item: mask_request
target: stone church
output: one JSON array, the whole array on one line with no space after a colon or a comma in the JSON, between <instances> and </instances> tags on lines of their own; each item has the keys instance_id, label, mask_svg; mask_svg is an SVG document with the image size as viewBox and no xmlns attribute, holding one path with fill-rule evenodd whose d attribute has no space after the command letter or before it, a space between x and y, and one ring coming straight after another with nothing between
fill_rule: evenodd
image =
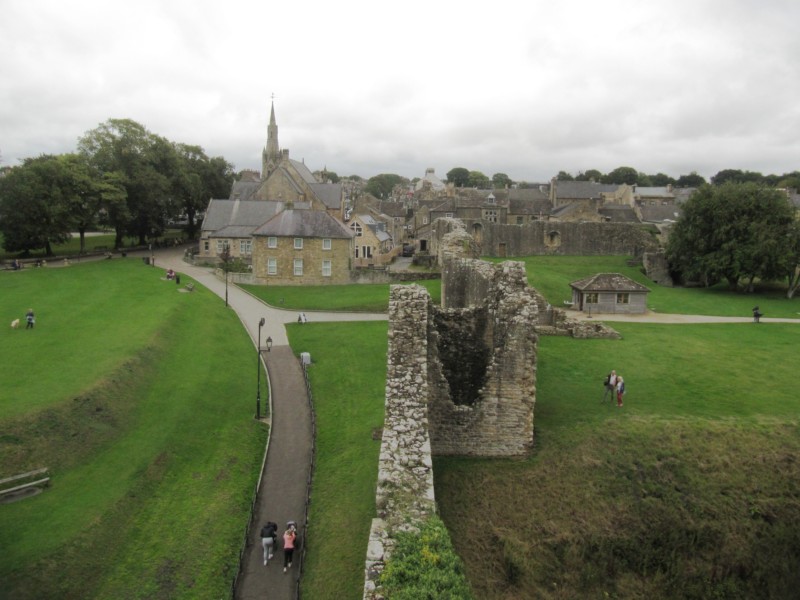
<instances>
[{"instance_id":1,"label":"stone church","mask_svg":"<svg viewBox=\"0 0 800 600\"><path fill-rule=\"evenodd\" d=\"M223 256L249 265L252 283L290 285L338 283L348 282L353 252L353 233L343 224L344 194L342 185L318 180L303 162L290 159L289 150L279 148L278 131L273 103L271 107L267 141L262 153L262 172L247 171L233 184L229 199L211 199L202 226L197 260L221 263Z\"/></svg>"}]
</instances>

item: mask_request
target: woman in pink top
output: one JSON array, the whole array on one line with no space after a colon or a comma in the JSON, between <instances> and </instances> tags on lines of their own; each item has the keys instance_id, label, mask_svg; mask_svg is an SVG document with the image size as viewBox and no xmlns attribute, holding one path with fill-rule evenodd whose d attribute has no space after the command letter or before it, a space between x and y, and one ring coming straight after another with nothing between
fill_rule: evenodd
<instances>
[{"instance_id":1,"label":"woman in pink top","mask_svg":"<svg viewBox=\"0 0 800 600\"><path fill-rule=\"evenodd\" d=\"M296 527L294 524L290 524L288 528L283 535L284 561L284 567L283 572L287 573L287 568L291 567L296 537Z\"/></svg>"}]
</instances>

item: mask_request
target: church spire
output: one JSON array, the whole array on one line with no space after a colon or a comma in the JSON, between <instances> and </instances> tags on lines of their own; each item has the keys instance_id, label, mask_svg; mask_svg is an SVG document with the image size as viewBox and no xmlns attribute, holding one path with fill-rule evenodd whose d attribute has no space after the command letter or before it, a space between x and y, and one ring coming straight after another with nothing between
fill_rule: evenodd
<instances>
[{"instance_id":1,"label":"church spire","mask_svg":"<svg viewBox=\"0 0 800 600\"><path fill-rule=\"evenodd\" d=\"M267 143L262 153L262 179L266 179L272 171L277 165L280 159L280 150L278 140L278 129L275 116L274 105L274 93L272 96L270 120L268 128L268 136Z\"/></svg>"}]
</instances>

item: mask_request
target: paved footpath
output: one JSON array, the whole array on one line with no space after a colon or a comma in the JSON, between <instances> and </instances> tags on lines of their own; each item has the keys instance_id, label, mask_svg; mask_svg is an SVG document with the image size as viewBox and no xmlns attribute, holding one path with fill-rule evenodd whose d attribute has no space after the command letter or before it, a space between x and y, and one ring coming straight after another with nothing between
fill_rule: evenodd
<instances>
[{"instance_id":1,"label":"paved footpath","mask_svg":"<svg viewBox=\"0 0 800 600\"><path fill-rule=\"evenodd\" d=\"M301 365L289 345L284 324L297 321L298 312L272 308L236 286L229 284L227 288L228 304L239 316L255 345L258 340L258 323L262 317L266 320L261 332L262 356L267 368L272 409L270 437L255 510L235 596L237 600L266 599L296 599L302 567L302 547L296 550L292 567L284 575L282 550L278 550L269 565L265 568L259 533L262 524L269 520L277 523L281 535L288 520L298 522L300 545L305 542L306 500L310 483L313 440L311 410ZM172 268L180 275L187 275L217 295L224 301L227 286L209 268L195 267L183 261L183 248L155 251L156 270ZM307 312L308 322L386 320L386 314ZM272 351L265 351L267 336L273 339ZM252 410L255 416L255 397ZM183 276L182 287L187 282ZM278 548L283 547L279 538ZM267 403L266 395L261 399Z\"/></svg>"}]
</instances>

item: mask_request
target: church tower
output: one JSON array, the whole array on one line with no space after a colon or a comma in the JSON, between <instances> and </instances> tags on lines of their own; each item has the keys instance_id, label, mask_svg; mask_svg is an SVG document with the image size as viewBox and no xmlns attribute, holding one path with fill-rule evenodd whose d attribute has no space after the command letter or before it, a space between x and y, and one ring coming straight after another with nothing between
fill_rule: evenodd
<instances>
[{"instance_id":1,"label":"church tower","mask_svg":"<svg viewBox=\"0 0 800 600\"><path fill-rule=\"evenodd\" d=\"M274 99L272 102L270 120L268 128L268 135L267 144L262 153L262 168L261 179L266 180L272 172L278 166L281 156L278 140L278 128L276 123L274 107Z\"/></svg>"}]
</instances>

